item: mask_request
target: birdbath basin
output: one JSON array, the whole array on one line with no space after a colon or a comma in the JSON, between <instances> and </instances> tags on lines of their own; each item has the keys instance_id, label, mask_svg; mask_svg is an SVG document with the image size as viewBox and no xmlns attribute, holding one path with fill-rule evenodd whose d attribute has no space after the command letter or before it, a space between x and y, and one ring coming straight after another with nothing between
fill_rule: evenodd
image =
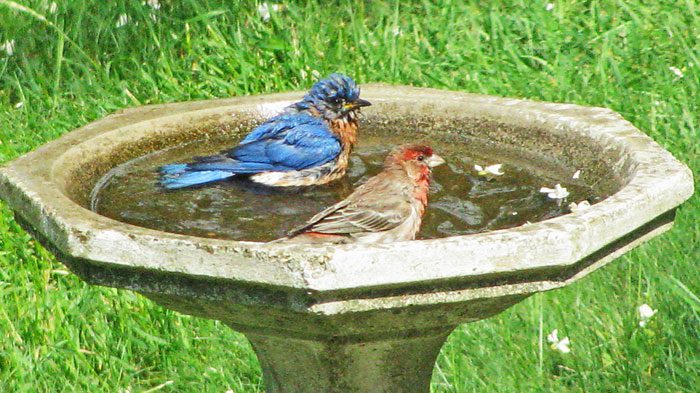
<instances>
[{"instance_id":1,"label":"birdbath basin","mask_svg":"<svg viewBox=\"0 0 700 393\"><path fill-rule=\"evenodd\" d=\"M401 124L397 134L412 142L420 130L439 130L456 138L464 138L581 170L582 182L607 185L609 196L588 208L532 224L474 234L379 245L304 246L218 239L161 231L114 220L91 211L92 192L113 168L139 157L195 140L204 141L227 135L235 139L303 94L291 93L150 106L121 111L72 132L0 168L0 197L11 207L18 222L74 272L89 283L133 290L168 308L199 317L219 320L248 336L261 363L266 388L270 392L427 392L434 363L444 340L457 325L495 315L535 293L568 285L645 241L671 228L676 207L693 194L691 171L634 126L609 109L534 102L429 89L366 84L361 95L374 104L365 113L361 126Z\"/></svg>"}]
</instances>

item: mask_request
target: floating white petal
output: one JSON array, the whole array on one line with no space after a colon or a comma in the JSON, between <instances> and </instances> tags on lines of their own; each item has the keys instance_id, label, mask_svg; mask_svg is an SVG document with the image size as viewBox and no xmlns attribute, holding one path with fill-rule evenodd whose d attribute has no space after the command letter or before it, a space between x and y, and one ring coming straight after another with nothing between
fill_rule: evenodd
<instances>
[{"instance_id":1,"label":"floating white petal","mask_svg":"<svg viewBox=\"0 0 700 393\"><path fill-rule=\"evenodd\" d=\"M592 205L586 200L585 200L578 203L573 202L568 205L570 211L573 212L584 210L590 207Z\"/></svg>"},{"instance_id":2,"label":"floating white petal","mask_svg":"<svg viewBox=\"0 0 700 393\"><path fill-rule=\"evenodd\" d=\"M500 176L504 174L504 172L500 169L502 168L502 164L494 164L484 168L480 165L474 165L474 169L478 172L478 175L483 176Z\"/></svg>"},{"instance_id":3,"label":"floating white petal","mask_svg":"<svg viewBox=\"0 0 700 393\"><path fill-rule=\"evenodd\" d=\"M569 196L569 193L566 188L562 187L560 184L556 184L554 188L542 187L540 190L541 193L546 193L549 198L554 199L563 199Z\"/></svg>"}]
</instances>

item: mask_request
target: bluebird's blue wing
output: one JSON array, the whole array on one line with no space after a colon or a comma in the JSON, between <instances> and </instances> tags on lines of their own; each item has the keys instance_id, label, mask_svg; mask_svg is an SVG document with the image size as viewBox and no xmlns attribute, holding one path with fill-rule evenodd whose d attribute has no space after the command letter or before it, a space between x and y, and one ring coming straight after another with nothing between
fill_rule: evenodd
<instances>
[{"instance_id":1,"label":"bluebird's blue wing","mask_svg":"<svg viewBox=\"0 0 700 393\"><path fill-rule=\"evenodd\" d=\"M303 114L285 114L279 115L268 120L251 131L239 144L242 145L261 140L278 137L278 135L283 134L289 130L301 125L310 124L319 124L323 125L322 121L307 114Z\"/></svg>"},{"instance_id":2,"label":"bluebird's blue wing","mask_svg":"<svg viewBox=\"0 0 700 393\"><path fill-rule=\"evenodd\" d=\"M334 135L323 121L306 114L297 114L293 115L281 115L257 127L235 148L219 155L198 158L196 162L188 164L172 164L161 167L162 178L160 183L165 187L171 189L180 188L213 182L239 175L248 175L271 171L295 171L322 165L335 159L340 153L342 149L339 139Z\"/></svg>"},{"instance_id":3,"label":"bluebird's blue wing","mask_svg":"<svg viewBox=\"0 0 700 393\"><path fill-rule=\"evenodd\" d=\"M270 127L273 131L268 132L265 138L261 138L251 142L240 144L226 155L231 158L241 163L260 164L272 165L272 169L265 168L264 171L285 171L300 170L322 165L336 158L342 149L339 140L322 120L303 114L288 116L282 116L278 118L282 125L275 124Z\"/></svg>"}]
</instances>

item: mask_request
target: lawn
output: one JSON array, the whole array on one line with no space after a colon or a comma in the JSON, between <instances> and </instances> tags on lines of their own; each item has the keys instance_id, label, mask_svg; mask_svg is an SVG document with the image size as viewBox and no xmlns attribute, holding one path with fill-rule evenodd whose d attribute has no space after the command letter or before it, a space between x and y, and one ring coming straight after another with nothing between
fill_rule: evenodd
<instances>
[{"instance_id":1,"label":"lawn","mask_svg":"<svg viewBox=\"0 0 700 393\"><path fill-rule=\"evenodd\" d=\"M693 0L654 2L632 1L468 2L447 0L403 2L289 2L265 21L252 1L176 0L58 1L55 8L47 0L0 1L0 163L10 160L67 132L121 108L149 104L306 89L320 76L341 70L362 83L377 81L540 100L609 107L617 111L698 173L700 159L700 4ZM457 328L443 349L433 376L433 392L697 392L700 381L700 200L697 194L679 209L675 228L568 288L532 297L496 317ZM0 203L0 392L262 392L260 368L246 338L219 323L195 319L170 312L131 292L85 285L18 227L6 205ZM563 354L549 348L545 336L554 328L571 339L571 353ZM644 302L659 310L646 327L640 328L637 309Z\"/></svg>"}]
</instances>

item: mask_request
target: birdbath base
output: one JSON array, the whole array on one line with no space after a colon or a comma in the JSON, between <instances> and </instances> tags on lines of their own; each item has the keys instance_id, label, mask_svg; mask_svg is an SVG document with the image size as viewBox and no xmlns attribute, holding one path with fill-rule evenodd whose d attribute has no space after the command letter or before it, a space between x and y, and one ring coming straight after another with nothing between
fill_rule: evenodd
<instances>
[{"instance_id":1,"label":"birdbath base","mask_svg":"<svg viewBox=\"0 0 700 393\"><path fill-rule=\"evenodd\" d=\"M449 328L432 334L414 337L396 338L374 341L311 341L286 337L266 336L247 333L260 362L268 393L314 393L318 392L339 393L381 392L404 393L426 393L430 391L430 382L433 368L441 347L453 328Z\"/></svg>"}]
</instances>

